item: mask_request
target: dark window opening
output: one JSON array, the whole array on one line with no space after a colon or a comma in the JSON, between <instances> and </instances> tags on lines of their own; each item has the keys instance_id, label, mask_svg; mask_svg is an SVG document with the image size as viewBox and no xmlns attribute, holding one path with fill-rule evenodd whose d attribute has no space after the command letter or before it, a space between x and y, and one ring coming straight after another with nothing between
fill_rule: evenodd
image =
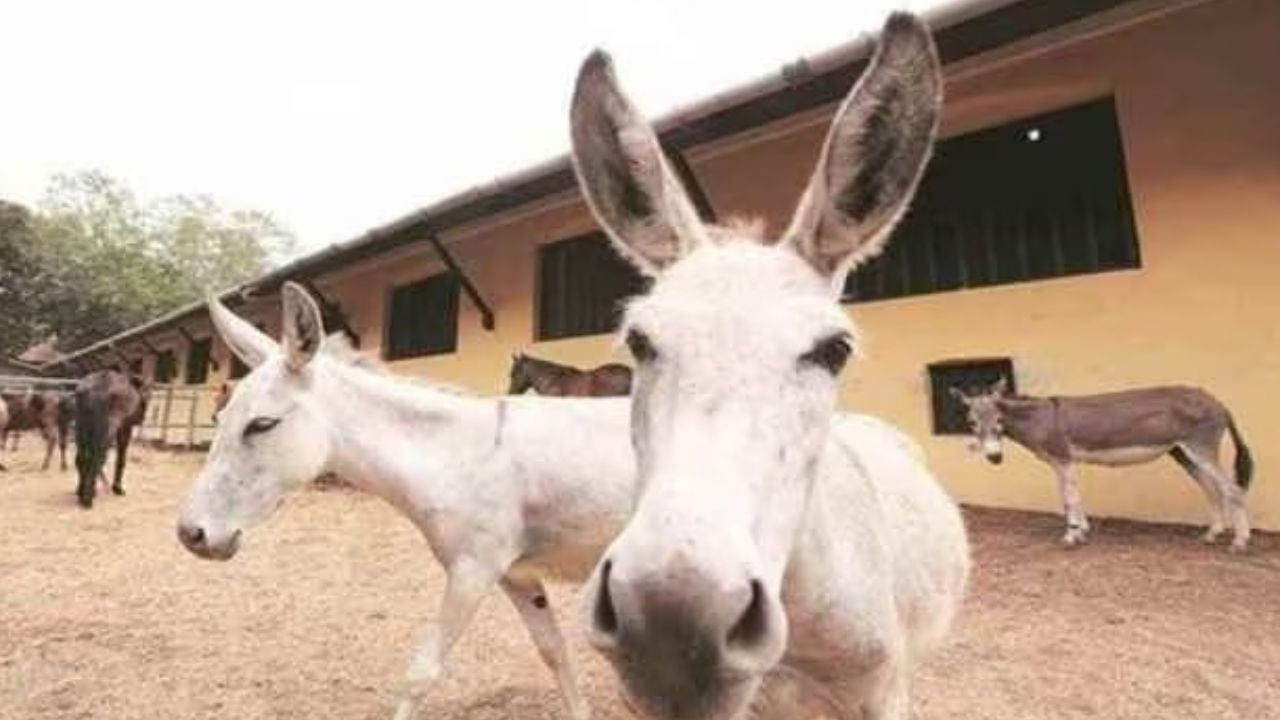
<instances>
[{"instance_id":1,"label":"dark window opening","mask_svg":"<svg viewBox=\"0 0 1280 720\"><path fill-rule=\"evenodd\" d=\"M205 338L189 343L185 373L185 382L189 385L200 385L206 382L208 374L212 344L212 338Z\"/></svg>"},{"instance_id":2,"label":"dark window opening","mask_svg":"<svg viewBox=\"0 0 1280 720\"><path fill-rule=\"evenodd\" d=\"M168 383L172 381L176 374L176 358L173 350L165 350L156 354L153 376L155 382L160 383Z\"/></svg>"},{"instance_id":3,"label":"dark window opening","mask_svg":"<svg viewBox=\"0 0 1280 720\"><path fill-rule=\"evenodd\" d=\"M912 205L883 254L850 274L846 281L844 301L865 301L1140 267L1140 256L1113 98L1106 98L939 142Z\"/></svg>"},{"instance_id":4,"label":"dark window opening","mask_svg":"<svg viewBox=\"0 0 1280 720\"><path fill-rule=\"evenodd\" d=\"M967 410L963 403L952 395L951 388L956 388L967 394L974 394L985 391L1002 378L1006 380L1006 394L1016 394L1016 380L1012 361L1008 358L949 360L931 364L927 366L930 383L933 429L934 435L947 435L966 434L970 432Z\"/></svg>"},{"instance_id":5,"label":"dark window opening","mask_svg":"<svg viewBox=\"0 0 1280 720\"><path fill-rule=\"evenodd\" d=\"M604 333L614 330L620 320L623 301L645 290L645 279L613 250L602 232L593 233L548 244L538 250L537 340L546 340Z\"/></svg>"},{"instance_id":6,"label":"dark window opening","mask_svg":"<svg viewBox=\"0 0 1280 720\"><path fill-rule=\"evenodd\" d=\"M250 372L251 368L246 364L228 347L228 353L230 361L229 379L236 380L244 377ZM264 323L254 323L255 327L262 332L267 333Z\"/></svg>"},{"instance_id":7,"label":"dark window opening","mask_svg":"<svg viewBox=\"0 0 1280 720\"><path fill-rule=\"evenodd\" d=\"M459 293L459 284L453 273L443 273L409 284L396 287L390 292L387 337L385 356L390 360L455 352L457 344L457 324Z\"/></svg>"},{"instance_id":8,"label":"dark window opening","mask_svg":"<svg viewBox=\"0 0 1280 720\"><path fill-rule=\"evenodd\" d=\"M130 374L140 377L143 373L143 358L137 358L129 361L129 370Z\"/></svg>"},{"instance_id":9,"label":"dark window opening","mask_svg":"<svg viewBox=\"0 0 1280 720\"><path fill-rule=\"evenodd\" d=\"M231 365L229 378L233 380L242 378L249 373L250 369L237 355L231 352Z\"/></svg>"}]
</instances>

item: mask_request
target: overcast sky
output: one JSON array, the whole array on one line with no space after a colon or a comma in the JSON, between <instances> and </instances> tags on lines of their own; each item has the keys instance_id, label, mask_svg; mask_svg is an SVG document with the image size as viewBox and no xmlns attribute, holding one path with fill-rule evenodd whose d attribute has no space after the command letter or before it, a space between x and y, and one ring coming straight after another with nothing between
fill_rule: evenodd
<instances>
[{"instance_id":1,"label":"overcast sky","mask_svg":"<svg viewBox=\"0 0 1280 720\"><path fill-rule=\"evenodd\" d=\"M876 29L890 8L924 9L937 0L696 0L588 0L302 3L248 1L111 0L17 2L0 0L3 109L0 113L0 198L34 204L52 173L100 168L135 189L144 199L175 193L207 193L225 205L270 210L298 235L304 253L345 239L456 192L567 150L567 102L577 65L592 46L612 52L621 78L642 109L654 116L767 73L801 56L813 54Z\"/></svg>"}]
</instances>

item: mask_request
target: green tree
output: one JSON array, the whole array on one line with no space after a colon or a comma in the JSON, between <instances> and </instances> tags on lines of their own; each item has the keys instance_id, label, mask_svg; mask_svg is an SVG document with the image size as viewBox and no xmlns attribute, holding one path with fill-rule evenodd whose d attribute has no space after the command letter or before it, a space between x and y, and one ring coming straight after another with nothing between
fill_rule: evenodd
<instances>
[{"instance_id":1,"label":"green tree","mask_svg":"<svg viewBox=\"0 0 1280 720\"><path fill-rule=\"evenodd\" d=\"M14 284L12 293L23 293L28 306L0 340L0 352L17 353L20 344L56 332L64 349L73 349L118 332L263 273L293 249L293 237L265 212L225 210L208 197L173 196L144 206L124 184L98 171L53 177L35 215L26 214L27 235L15 234L28 240L24 254L11 253L13 263L27 262L25 285Z\"/></svg>"},{"instance_id":2,"label":"green tree","mask_svg":"<svg viewBox=\"0 0 1280 720\"><path fill-rule=\"evenodd\" d=\"M37 312L33 302L35 286L33 282L39 271L36 256L36 236L32 226L32 214L23 206L0 200L0 351L15 354L36 340L39 329L31 320Z\"/></svg>"}]
</instances>

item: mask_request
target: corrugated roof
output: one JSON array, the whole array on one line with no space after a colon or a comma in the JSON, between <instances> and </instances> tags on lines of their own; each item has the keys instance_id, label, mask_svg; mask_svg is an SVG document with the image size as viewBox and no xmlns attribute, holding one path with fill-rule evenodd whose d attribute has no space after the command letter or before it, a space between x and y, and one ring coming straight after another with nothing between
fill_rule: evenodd
<instances>
[{"instance_id":1,"label":"corrugated roof","mask_svg":"<svg viewBox=\"0 0 1280 720\"><path fill-rule=\"evenodd\" d=\"M841 100L865 66L874 44L871 34L788 65L767 76L668 113L655 122L664 147L679 152ZM330 271L423 240L428 233L438 233L576 189L570 158L566 154L446 198L365 233L289 263L220 294L222 300L234 303L251 293L272 291L287 279L313 279ZM1136 0L951 0L923 13L933 29L942 62L950 63ZM71 353L70 360L90 355L204 313L204 302L192 304Z\"/></svg>"}]
</instances>

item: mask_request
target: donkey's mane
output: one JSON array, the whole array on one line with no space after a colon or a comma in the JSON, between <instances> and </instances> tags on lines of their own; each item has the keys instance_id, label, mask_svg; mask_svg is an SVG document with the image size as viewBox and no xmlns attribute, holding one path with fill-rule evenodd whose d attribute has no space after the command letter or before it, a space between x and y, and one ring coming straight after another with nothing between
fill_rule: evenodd
<instances>
[{"instance_id":1,"label":"donkey's mane","mask_svg":"<svg viewBox=\"0 0 1280 720\"><path fill-rule=\"evenodd\" d=\"M768 241L764 238L765 222L762 217L733 216L718 224L709 224L705 226L710 236L713 241L740 240L744 238L767 245Z\"/></svg>"}]
</instances>

